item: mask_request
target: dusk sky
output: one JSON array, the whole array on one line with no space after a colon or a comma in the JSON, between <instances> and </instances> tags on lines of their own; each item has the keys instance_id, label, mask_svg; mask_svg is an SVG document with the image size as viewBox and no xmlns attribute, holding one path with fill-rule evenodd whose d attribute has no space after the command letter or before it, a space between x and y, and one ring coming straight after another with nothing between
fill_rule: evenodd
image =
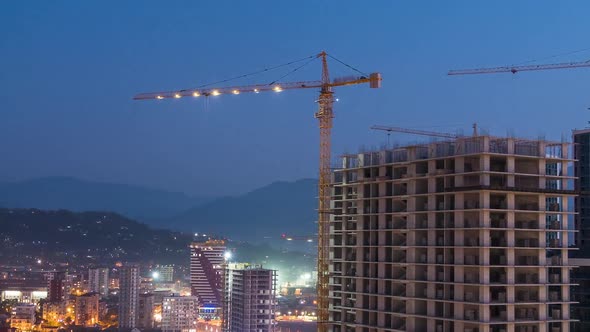
<instances>
[{"instance_id":1,"label":"dusk sky","mask_svg":"<svg viewBox=\"0 0 590 332\"><path fill-rule=\"evenodd\" d=\"M134 184L204 196L240 194L275 181L317 177L318 139L316 90L215 97L194 100L132 101L136 93L191 88L309 56L323 50L365 72L382 72L382 89L371 89L364 85L336 89L333 155L357 151L361 146L376 147L387 140L385 135L368 129L375 124L444 131L468 130L474 121L497 136L510 132L535 139L541 134L550 139L570 138L572 128L584 128L590 119L590 68L567 70L455 77L445 75L449 69L510 65L535 60L540 63L590 60L590 45L588 41L590 3L586 1L501 1L487 2L463 1L75 1L3 1L0 13L0 181L12 181L46 176L69 176L96 181ZM320 63L316 61L284 80L320 80ZM278 71L233 82L237 84L267 83L284 75L288 70ZM330 64L332 77L355 74L333 60ZM428 139L394 134L394 139L404 142ZM558 57L553 56L585 49L589 50Z\"/></svg>"}]
</instances>

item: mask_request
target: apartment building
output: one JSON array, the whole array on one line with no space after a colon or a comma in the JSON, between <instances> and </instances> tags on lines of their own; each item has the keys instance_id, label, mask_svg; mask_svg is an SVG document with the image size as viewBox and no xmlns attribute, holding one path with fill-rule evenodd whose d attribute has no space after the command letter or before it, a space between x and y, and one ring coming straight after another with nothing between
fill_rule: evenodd
<instances>
[{"instance_id":1,"label":"apartment building","mask_svg":"<svg viewBox=\"0 0 590 332\"><path fill-rule=\"evenodd\" d=\"M75 297L75 324L81 326L92 327L99 323L99 302L100 294L96 292L91 292Z\"/></svg>"},{"instance_id":2,"label":"apartment building","mask_svg":"<svg viewBox=\"0 0 590 332\"><path fill-rule=\"evenodd\" d=\"M170 296L168 297L164 297L162 307L162 317L161 328L163 332L189 332L196 331L198 316L198 298L194 296Z\"/></svg>"},{"instance_id":3,"label":"apartment building","mask_svg":"<svg viewBox=\"0 0 590 332\"><path fill-rule=\"evenodd\" d=\"M105 267L99 268L90 268L88 275L88 288L90 292L94 292L99 293L101 297L107 297L109 294L109 269Z\"/></svg>"},{"instance_id":4,"label":"apartment building","mask_svg":"<svg viewBox=\"0 0 590 332\"><path fill-rule=\"evenodd\" d=\"M232 263L227 265L225 272L225 283L223 314L223 331L231 332L236 331L245 331L272 332L277 330L276 327L275 314L277 302L276 297L276 289L277 275L276 270L266 269L258 265L251 265L244 263Z\"/></svg>"},{"instance_id":5,"label":"apartment building","mask_svg":"<svg viewBox=\"0 0 590 332\"><path fill-rule=\"evenodd\" d=\"M224 260L224 254L226 250L226 246L224 240L209 240L204 242L195 242L191 244L190 273L191 295L197 297L201 307L206 308L211 308L214 312L221 307L222 276ZM201 311L205 312L205 308Z\"/></svg>"},{"instance_id":6,"label":"apartment building","mask_svg":"<svg viewBox=\"0 0 590 332\"><path fill-rule=\"evenodd\" d=\"M337 331L534 332L570 331L570 267L568 261L568 224L576 214L568 203L576 194L568 185L574 177L568 175L568 165L573 162L568 156L568 143L487 136L476 136L343 156L341 167L333 172L332 215L330 227L330 268L329 331Z\"/></svg>"},{"instance_id":7,"label":"apartment building","mask_svg":"<svg viewBox=\"0 0 590 332\"><path fill-rule=\"evenodd\" d=\"M138 313L139 293L140 283L139 266L130 264L124 266L120 269L119 280L120 284L119 295L119 328L132 329L138 326L138 320L137 322Z\"/></svg>"}]
</instances>

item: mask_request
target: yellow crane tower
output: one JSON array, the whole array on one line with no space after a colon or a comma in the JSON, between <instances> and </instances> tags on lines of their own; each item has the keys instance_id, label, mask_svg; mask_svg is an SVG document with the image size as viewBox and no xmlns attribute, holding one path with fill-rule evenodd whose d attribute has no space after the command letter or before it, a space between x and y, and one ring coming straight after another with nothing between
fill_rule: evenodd
<instances>
[{"instance_id":1,"label":"yellow crane tower","mask_svg":"<svg viewBox=\"0 0 590 332\"><path fill-rule=\"evenodd\" d=\"M323 332L327 331L328 314L329 277L328 260L330 201L330 176L331 146L331 131L334 117L333 108L334 99L333 88L343 86L369 83L370 88L381 88L381 73L373 73L366 75L323 51L318 54L304 59L320 59L322 64L321 80L313 81L260 84L241 86L213 88L207 87L164 92L144 93L135 96L134 100L150 100L173 99L186 97L215 96L226 94L232 94L236 95L247 92L259 93L265 91L281 92L282 90L319 88L318 110L315 115L319 122L320 134L319 155L318 214L318 254L317 259L318 281L317 285L318 303L318 331ZM327 57L331 58L360 73L362 76L338 78L330 80ZM237 78L245 77L250 75L242 75Z\"/></svg>"}]
</instances>

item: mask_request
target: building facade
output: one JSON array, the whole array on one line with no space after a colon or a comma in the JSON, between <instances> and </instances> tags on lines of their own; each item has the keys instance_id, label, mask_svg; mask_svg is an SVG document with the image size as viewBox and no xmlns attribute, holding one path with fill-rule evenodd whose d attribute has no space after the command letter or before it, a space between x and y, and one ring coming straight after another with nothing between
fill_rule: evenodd
<instances>
[{"instance_id":1,"label":"building facade","mask_svg":"<svg viewBox=\"0 0 590 332\"><path fill-rule=\"evenodd\" d=\"M198 298L194 296L171 296L169 297L164 297L162 307L162 315L161 328L163 332L185 332L196 331L198 316L198 309L199 305Z\"/></svg>"},{"instance_id":2,"label":"building facade","mask_svg":"<svg viewBox=\"0 0 590 332\"><path fill-rule=\"evenodd\" d=\"M250 331L267 332L276 331L276 327L275 314L277 302L276 297L276 282L277 276L275 270L265 269L260 266L251 266L247 264L234 264L228 264L225 270L225 281L223 315L223 331L231 332L236 331Z\"/></svg>"},{"instance_id":3,"label":"building facade","mask_svg":"<svg viewBox=\"0 0 590 332\"><path fill-rule=\"evenodd\" d=\"M128 329L137 327L138 304L139 300L140 276L139 267L136 265L127 265L120 268L119 281L120 285L119 292L119 327Z\"/></svg>"},{"instance_id":4,"label":"building facade","mask_svg":"<svg viewBox=\"0 0 590 332\"><path fill-rule=\"evenodd\" d=\"M139 294L138 310L137 327L140 329L150 329L154 328L154 295L150 293L145 294Z\"/></svg>"},{"instance_id":5,"label":"building facade","mask_svg":"<svg viewBox=\"0 0 590 332\"><path fill-rule=\"evenodd\" d=\"M75 297L75 324L82 326L90 327L94 326L99 323L99 302L100 294L96 292L91 292Z\"/></svg>"},{"instance_id":6,"label":"building facade","mask_svg":"<svg viewBox=\"0 0 590 332\"><path fill-rule=\"evenodd\" d=\"M174 266L172 265L161 265L156 268L156 270L159 275L158 282L166 283L170 283L174 282Z\"/></svg>"},{"instance_id":7,"label":"building facade","mask_svg":"<svg viewBox=\"0 0 590 332\"><path fill-rule=\"evenodd\" d=\"M60 302L66 300L69 294L69 289L67 285L66 279L67 273L62 271L56 272L49 272L46 274L48 289L48 302Z\"/></svg>"},{"instance_id":8,"label":"building facade","mask_svg":"<svg viewBox=\"0 0 590 332\"><path fill-rule=\"evenodd\" d=\"M342 168L333 172L332 215L330 223L330 331L388 331L543 332L570 331L570 265L568 261L568 224L576 214L567 202L576 195L568 186L569 145L565 143L484 136L476 136L441 142L342 156Z\"/></svg>"},{"instance_id":9,"label":"building facade","mask_svg":"<svg viewBox=\"0 0 590 332\"><path fill-rule=\"evenodd\" d=\"M12 309L10 320L10 325L11 327L24 332L28 331L32 331L36 321L35 318L35 305L31 304L19 304Z\"/></svg>"},{"instance_id":10,"label":"building facade","mask_svg":"<svg viewBox=\"0 0 590 332\"><path fill-rule=\"evenodd\" d=\"M207 240L209 241L198 243L192 243L190 247L191 250L190 271L191 295L198 297L199 305L203 307L220 308L221 306L222 272L223 272L224 256L226 248L224 240Z\"/></svg>"},{"instance_id":11,"label":"building facade","mask_svg":"<svg viewBox=\"0 0 590 332\"><path fill-rule=\"evenodd\" d=\"M574 173L576 177L575 188L579 192L579 196L575 200L577 214L575 220L575 227L578 231L575 235L575 243L579 250L573 254L581 258L590 258L590 167L590 129L573 130L574 154L574 158L576 161L574 164Z\"/></svg>"},{"instance_id":12,"label":"building facade","mask_svg":"<svg viewBox=\"0 0 590 332\"><path fill-rule=\"evenodd\" d=\"M109 294L109 268L90 268L88 276L88 291L93 292L99 293L101 297L107 297Z\"/></svg>"}]
</instances>

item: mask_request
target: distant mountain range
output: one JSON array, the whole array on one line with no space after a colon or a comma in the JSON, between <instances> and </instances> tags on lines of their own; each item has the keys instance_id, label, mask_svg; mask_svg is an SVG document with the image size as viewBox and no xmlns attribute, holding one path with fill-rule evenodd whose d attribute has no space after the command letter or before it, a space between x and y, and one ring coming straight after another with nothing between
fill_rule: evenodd
<instances>
[{"instance_id":1,"label":"distant mountain range","mask_svg":"<svg viewBox=\"0 0 590 332\"><path fill-rule=\"evenodd\" d=\"M292 235L310 235L316 233L317 180L307 179L291 182L276 182L240 196L217 198L191 197L183 193L170 192L129 185L92 182L66 177L49 177L25 181L0 183L0 207L11 208L35 208L43 210L55 210L64 209L77 212L88 211L111 211L143 222L154 227L197 233L213 233L238 240L260 242L275 242L269 240L278 239L283 232Z\"/></svg>"},{"instance_id":2,"label":"distant mountain range","mask_svg":"<svg viewBox=\"0 0 590 332\"><path fill-rule=\"evenodd\" d=\"M188 211L169 220L169 226L174 229L198 232L214 232L220 234L224 234L238 240L262 241L266 239L279 239L281 234L286 233L292 235L310 235L316 233L317 180L305 179L293 182L277 182L240 196L216 199Z\"/></svg>"},{"instance_id":3,"label":"distant mountain range","mask_svg":"<svg viewBox=\"0 0 590 332\"><path fill-rule=\"evenodd\" d=\"M0 182L0 207L13 208L35 208L48 210L65 209L73 211L112 211L136 219L144 221L165 218L181 213L208 200L207 198L191 197L183 193L171 192L130 185L86 181L69 177L46 177L17 182Z\"/></svg>"},{"instance_id":4,"label":"distant mountain range","mask_svg":"<svg viewBox=\"0 0 590 332\"><path fill-rule=\"evenodd\" d=\"M65 210L46 211L35 209L0 209L0 260L3 264L32 265L39 259L46 264L111 264L118 261L125 261L146 263L177 264L187 266L190 258L189 244L194 240L192 234L155 229L143 224L111 212L73 212ZM276 249L266 245L255 245L241 242L229 241L227 246L234 251L233 260L260 264L281 270L281 277L297 278L304 271L313 271L315 264L315 254Z\"/></svg>"},{"instance_id":5,"label":"distant mountain range","mask_svg":"<svg viewBox=\"0 0 590 332\"><path fill-rule=\"evenodd\" d=\"M31 264L38 260L56 263L102 263L120 261L129 261L144 262L152 260L174 263L181 263L188 260L188 245L192 239L190 235L164 230L157 230L112 212L73 212L65 210L46 211L35 209L0 209L0 261L15 264Z\"/></svg>"}]
</instances>

